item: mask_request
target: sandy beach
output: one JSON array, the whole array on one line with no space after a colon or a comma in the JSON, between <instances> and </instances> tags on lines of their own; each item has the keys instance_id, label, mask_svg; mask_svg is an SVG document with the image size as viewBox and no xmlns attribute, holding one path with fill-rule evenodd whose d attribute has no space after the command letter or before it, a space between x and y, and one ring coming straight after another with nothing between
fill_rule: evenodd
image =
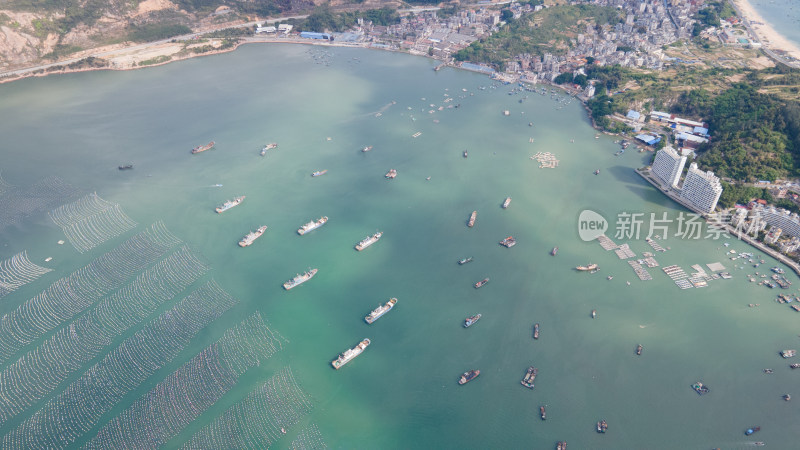
<instances>
[{"instance_id":1,"label":"sandy beach","mask_svg":"<svg viewBox=\"0 0 800 450\"><path fill-rule=\"evenodd\" d=\"M732 2L739 11L750 23L751 29L754 31L764 47L771 50L781 50L800 61L800 47L787 39L781 35L767 22L763 18L752 6L747 0L732 0Z\"/></svg>"}]
</instances>

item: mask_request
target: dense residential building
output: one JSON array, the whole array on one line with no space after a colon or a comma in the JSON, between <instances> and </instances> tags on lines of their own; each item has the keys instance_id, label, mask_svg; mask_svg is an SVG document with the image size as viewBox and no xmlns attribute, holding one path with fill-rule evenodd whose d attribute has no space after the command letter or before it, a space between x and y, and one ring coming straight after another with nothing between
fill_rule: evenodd
<instances>
[{"instance_id":1,"label":"dense residential building","mask_svg":"<svg viewBox=\"0 0 800 450\"><path fill-rule=\"evenodd\" d=\"M800 238L796 237L792 237L791 239L779 242L779 250L784 253L788 253L795 252L800 248Z\"/></svg>"},{"instance_id":2,"label":"dense residential building","mask_svg":"<svg viewBox=\"0 0 800 450\"><path fill-rule=\"evenodd\" d=\"M773 206L767 207L759 205L753 209L752 214L755 219L774 228L781 228L782 234L794 237L800 237L800 217L796 213L792 213L787 210L780 208L776 208Z\"/></svg>"},{"instance_id":3,"label":"dense residential building","mask_svg":"<svg viewBox=\"0 0 800 450\"><path fill-rule=\"evenodd\" d=\"M704 172L698 168L696 163L692 163L690 166L681 189L681 198L695 206L700 211L706 213L713 212L716 206L723 189L721 186L720 179L714 175L711 171Z\"/></svg>"},{"instance_id":4,"label":"dense residential building","mask_svg":"<svg viewBox=\"0 0 800 450\"><path fill-rule=\"evenodd\" d=\"M660 179L662 183L670 187L677 187L681 175L687 158L681 155L673 148L668 146L657 152L653 163L651 172Z\"/></svg>"},{"instance_id":5,"label":"dense residential building","mask_svg":"<svg viewBox=\"0 0 800 450\"><path fill-rule=\"evenodd\" d=\"M782 229L778 227L773 226L766 235L764 239L764 243L769 244L775 244L782 235Z\"/></svg>"}]
</instances>

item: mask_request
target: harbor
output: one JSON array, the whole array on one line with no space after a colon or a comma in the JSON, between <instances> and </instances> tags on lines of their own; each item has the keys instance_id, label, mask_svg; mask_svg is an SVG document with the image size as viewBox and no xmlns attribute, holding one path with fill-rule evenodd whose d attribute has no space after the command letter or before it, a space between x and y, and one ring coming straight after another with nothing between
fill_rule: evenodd
<instances>
[{"instance_id":1,"label":"harbor","mask_svg":"<svg viewBox=\"0 0 800 450\"><path fill-rule=\"evenodd\" d=\"M106 448L128 444L222 448L247 434L272 447L387 448L413 446L480 448L553 448L567 438L571 448L653 448L666 441L680 448L717 448L741 441L748 426L762 426L755 438L774 448L789 448L797 439L792 422L797 401L784 401L798 373L778 352L797 348L797 283L793 271L736 239L682 239L656 231L652 237L664 252L646 241L647 223L638 238L620 234L614 222L620 212L683 212L632 172L650 155L612 154L618 146L589 127L580 105L445 67L435 73L429 61L398 55L325 48L327 66L301 47L261 48L123 74L97 73L28 81L4 92L4 137L30 145L7 148L0 193L3 202L1 239L11 291L3 296L5 321L12 329L42 330L21 339L3 333L4 382L2 437L7 448L54 448L67 435L73 447ZM582 242L578 236L577 214L586 207L598 210L609 222L606 240ZM66 141L57 153L44 137L25 134L20 116L54 126L52 134L82 133L79 142ZM179 110L174 104L144 116L142 109L166 97L200 92L197 110ZM774 282L770 267L783 266L791 287L770 289L745 277ZM528 158L539 150L557 155L559 170L541 170ZM151 370L145 383L120 364L128 353ZM270 228L246 250L234 245L248 231L267 223ZM331 363L367 338L371 345L336 371ZM108 339L100 348L71 332L73 323ZM22 306L32 299L46 310L74 314L58 316L27 315ZM664 268L682 269L692 289L680 290ZM394 297L400 302L370 325L364 318ZM186 150L213 138L219 149L191 157ZM298 226L330 216L325 226L299 237ZM242 204L218 216L212 208L244 194ZM316 268L314 277L286 292L281 285ZM473 415L476 403L498 412L490 423ZM380 230L381 240L358 253L352 246ZM519 384L531 365L538 370L533 391ZM741 258L731 262L729 251L752 252L759 269ZM144 411L159 411L175 428L164 429ZM113 275L100 291L91 290L96 273ZM64 88L59 102L49 102L51 82ZM124 317L125 328L104 329L109 317ZM280 148L258 156L266 139L280 143ZM700 379L711 391L701 397L690 387ZM653 278L642 282L629 262L635 262ZM89 349L77 361L60 348ZM319 90L335 81L342 90L323 96ZM458 380L472 369L481 375L460 386ZM464 330L464 319L481 313L479 322ZM135 170L118 172L119 161L132 161ZM497 244L510 235L517 243L511 250ZM390 167L401 175L392 182L382 177ZM794 300L786 305L773 301L780 292ZM472 228L465 226L473 210L481 215ZM602 436L594 430L601 419L610 426ZM135 293L159 290L159 301ZM308 175L321 167L330 169L323 178ZM215 383L216 369L223 370L225 384ZM158 328L159 320L186 326ZM23 360L32 351L47 358ZM125 145L108 146L107 135ZM652 410L653 394L664 406ZM175 127L159 127L167 117ZM722 273L707 265L723 263ZM500 206L510 196L514 207Z\"/></svg>"}]
</instances>

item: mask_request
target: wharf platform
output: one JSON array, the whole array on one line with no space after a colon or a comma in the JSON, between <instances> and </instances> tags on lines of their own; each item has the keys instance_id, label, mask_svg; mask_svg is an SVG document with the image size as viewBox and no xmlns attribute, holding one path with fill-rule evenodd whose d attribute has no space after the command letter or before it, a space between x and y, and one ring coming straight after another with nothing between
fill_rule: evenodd
<instances>
[{"instance_id":1,"label":"wharf platform","mask_svg":"<svg viewBox=\"0 0 800 450\"><path fill-rule=\"evenodd\" d=\"M737 238L760 250L788 266L800 277L800 265L796 262L788 257L758 241L751 236L736 230L733 226L726 224L724 230L733 237ZM699 215L708 221L709 219L709 214L695 209L693 205L689 204L679 197L677 193L668 188L664 188L658 180L653 176L648 168L635 169L636 173L674 201L689 210Z\"/></svg>"}]
</instances>

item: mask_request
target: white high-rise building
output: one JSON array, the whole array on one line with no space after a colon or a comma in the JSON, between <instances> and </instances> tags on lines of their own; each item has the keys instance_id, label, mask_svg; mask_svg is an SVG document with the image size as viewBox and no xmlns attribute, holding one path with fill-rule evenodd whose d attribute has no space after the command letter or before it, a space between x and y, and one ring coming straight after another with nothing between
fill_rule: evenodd
<instances>
[{"instance_id":1,"label":"white high-rise building","mask_svg":"<svg viewBox=\"0 0 800 450\"><path fill-rule=\"evenodd\" d=\"M714 175L711 171L706 172L699 170L696 163L692 163L685 178L681 192L681 198L687 201L693 205L699 210L705 213L713 212L717 204L717 202L723 190L721 186L720 179Z\"/></svg>"},{"instance_id":2,"label":"white high-rise building","mask_svg":"<svg viewBox=\"0 0 800 450\"><path fill-rule=\"evenodd\" d=\"M796 213L792 213L785 209L772 207L759 207L754 208L753 212L764 225L769 225L773 227L781 228L783 234L795 237L800 237L800 217Z\"/></svg>"},{"instance_id":3,"label":"white high-rise building","mask_svg":"<svg viewBox=\"0 0 800 450\"><path fill-rule=\"evenodd\" d=\"M674 148L668 146L657 152L653 163L651 171L656 177L660 179L662 183L670 187L677 187L678 182L684 167L687 157L679 154Z\"/></svg>"}]
</instances>

